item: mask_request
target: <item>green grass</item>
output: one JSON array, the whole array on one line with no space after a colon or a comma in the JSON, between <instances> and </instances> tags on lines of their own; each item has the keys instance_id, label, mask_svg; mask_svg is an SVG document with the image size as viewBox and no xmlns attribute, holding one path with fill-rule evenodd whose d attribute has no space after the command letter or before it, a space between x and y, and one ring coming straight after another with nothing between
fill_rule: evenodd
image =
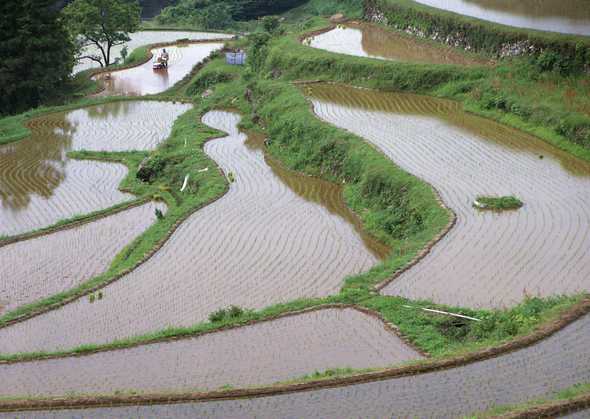
<instances>
[{"instance_id":1,"label":"green grass","mask_svg":"<svg viewBox=\"0 0 590 419\"><path fill-rule=\"evenodd\" d=\"M150 154L150 158L157 158L164 162L164 167L150 184L142 182L135 177L139 164L149 154L144 152L130 152L114 153L85 151L70 153L71 157L79 159L91 159L123 163L129 168L129 172L120 187L142 199L156 199L165 201L168 207L166 216L154 224L122 251L115 259L108 270L104 273L79 286L67 291L19 308L0 317L0 325L27 314L50 307L69 298L83 295L109 281L122 272L133 267L155 246L163 240L177 221L183 219L197 209L223 194L227 187L226 181L216 169L216 165L201 149L207 139L223 134L203 125L200 121L200 115L204 112L199 109L191 109L176 120L170 137ZM178 192L187 174L191 175L188 187L183 194ZM206 172L199 172L204 166L213 169ZM186 139L188 146L184 146Z\"/></svg>"},{"instance_id":2,"label":"green grass","mask_svg":"<svg viewBox=\"0 0 590 419\"><path fill-rule=\"evenodd\" d=\"M513 196L494 197L490 196L477 196L476 199L477 205L474 201L474 206L481 209L498 210L511 210L520 208L525 204L517 198Z\"/></svg>"},{"instance_id":3,"label":"green grass","mask_svg":"<svg viewBox=\"0 0 590 419\"><path fill-rule=\"evenodd\" d=\"M458 70L449 66L420 66L340 56L302 46L291 36L276 39L273 43L263 74L254 74L247 68L226 65L222 59L215 59L200 72L169 92L152 98L178 97L195 101L199 106L180 117L175 123L171 136L150 155L152 161L164 162L151 184L141 183L133 176L147 152L118 153L75 152L71 157L115 161L128 165L130 171L122 186L140 197L163 199L169 206L168 213L118 255L107 272L76 288L9 313L0 319L0 323L51 305L73 296L80 296L109 281L122 271L132 268L167 235L174 223L223 193L227 187L226 181L215 169L199 174L198 169L216 166L201 150L206 139L219 134L198 122L202 114L213 108L230 108L238 110L244 115L242 128L264 131L271 142L266 151L292 169L339 183L345 181L344 196L347 204L358 214L367 231L393 248L388 260L365 273L347 278L340 294L322 299L304 299L272 306L259 311L233 309L213 316L212 321L184 328L171 328L102 345L86 345L59 353L2 354L0 360L23 360L48 355L63 355L121 348L173 337L192 336L223 328L271 318L286 313L329 304L354 304L377 311L396 326L415 345L435 357L448 356L498 344L530 332L548 320L556 318L583 297L529 298L518 306L508 310L476 310L438 305L428 301L412 301L401 298L375 295L372 288L409 262L449 222L449 214L439 206L430 186L400 169L362 139L318 120L313 114L301 91L288 82L294 78L314 74L327 80L347 81L389 89L429 92L486 77L486 69ZM448 317L424 312L419 308L432 308L478 317L482 322L459 322ZM20 129L16 121L0 120L7 138ZM318 372L319 377L351 374L349 369ZM178 193L186 174L190 174L191 183L185 195ZM274 67L283 70L283 77L275 80L266 77ZM22 115L20 120L50 111L46 109ZM212 88L213 94L207 98L200 97L204 88ZM245 97L246 88L251 90L251 102ZM183 147L187 138L190 147ZM88 105L96 102L83 101Z\"/></svg>"},{"instance_id":4,"label":"green grass","mask_svg":"<svg viewBox=\"0 0 590 419\"><path fill-rule=\"evenodd\" d=\"M171 138L153 154L165 158L174 156L175 162L154 185L137 184L133 178L124 185L139 194L161 194L170 205L169 213L118 256L108 273L95 279L71 293L84 292L117 272L133 266L170 228L172 222L207 200L220 194L226 185L218 173L206 181L212 186L205 188L203 183L189 200L178 203L166 188L179 189L185 174L211 164L199 149L203 140L214 133L199 124L197 116L212 108L232 108L240 110L245 117L243 124L246 129L261 129L260 125L254 124L252 116L258 117L271 141L268 152L293 169L334 181L346 180L345 197L347 202L361 217L366 228L374 235L392 247L392 254L384 263L365 273L348 278L341 292L329 298L300 300L267 308L256 312L236 309L212 314L211 320L188 328L172 328L99 346L87 345L58 354L82 353L102 349L115 349L172 337L191 336L222 328L270 318L281 314L333 303L354 304L377 311L397 326L413 344L436 357L464 352L469 349L492 346L529 332L542 323L557 316L581 298L567 297L543 299L532 298L510 310L498 311L476 310L438 305L428 301L414 301L393 297L375 296L371 287L390 276L394 271L410 261L421 248L448 223L448 214L437 203L429 186L401 170L360 138L324 123L314 117L302 93L292 85L282 81L260 80L246 70L225 65L221 59L216 59L200 74L195 76L189 85L196 85L209 74L229 73L228 81L213 86L213 95L200 101L200 107L184 115L176 122ZM98 158L124 162L134 170L145 155L141 153L85 153L76 153L77 158ZM448 317L423 312L420 307L451 311L481 318L483 322L459 324ZM197 136L188 151L187 160L180 164L175 158L186 136L192 138ZM42 354L5 354L1 359L32 359ZM401 209L399 214L384 211L393 201ZM250 104L244 97L245 88L252 89L254 101ZM190 179L198 179L199 174L193 173Z\"/></svg>"}]
</instances>

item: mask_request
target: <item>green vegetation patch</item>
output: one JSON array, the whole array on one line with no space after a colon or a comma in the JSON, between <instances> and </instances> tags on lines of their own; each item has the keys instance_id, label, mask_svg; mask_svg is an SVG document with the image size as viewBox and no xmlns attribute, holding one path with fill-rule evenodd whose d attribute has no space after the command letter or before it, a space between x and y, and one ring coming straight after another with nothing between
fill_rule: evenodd
<instances>
[{"instance_id":1,"label":"green vegetation patch","mask_svg":"<svg viewBox=\"0 0 590 419\"><path fill-rule=\"evenodd\" d=\"M529 55L540 69L568 74L584 72L590 64L590 38L517 28L477 19L419 4L412 0L366 0L365 5L366 14L373 16L382 14L387 24L399 30L408 30L427 38L435 38L469 50L480 51L496 56L503 56L508 49L521 50L523 55Z\"/></svg>"},{"instance_id":2,"label":"green vegetation patch","mask_svg":"<svg viewBox=\"0 0 590 419\"><path fill-rule=\"evenodd\" d=\"M517 198L513 196L494 197L492 196L479 196L474 200L473 206L479 209L488 210L512 210L521 208L524 205L522 201Z\"/></svg>"}]
</instances>

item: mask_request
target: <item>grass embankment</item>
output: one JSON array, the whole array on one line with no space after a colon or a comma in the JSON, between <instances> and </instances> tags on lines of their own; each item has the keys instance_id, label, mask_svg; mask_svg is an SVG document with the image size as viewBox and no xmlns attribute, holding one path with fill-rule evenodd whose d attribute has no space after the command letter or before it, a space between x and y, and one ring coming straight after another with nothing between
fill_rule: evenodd
<instances>
[{"instance_id":1,"label":"grass embankment","mask_svg":"<svg viewBox=\"0 0 590 419\"><path fill-rule=\"evenodd\" d=\"M517 198L513 196L496 197L484 196L478 196L474 202L474 207L481 209L502 211L503 210L512 210L520 208L525 204Z\"/></svg>"},{"instance_id":2,"label":"grass embankment","mask_svg":"<svg viewBox=\"0 0 590 419\"><path fill-rule=\"evenodd\" d=\"M432 38L460 48L483 52L495 56L505 56L525 54L532 57L540 66L566 74L584 71L590 63L590 37L541 31L504 25L463 15L418 3L412 0L364 0L365 16L370 19L377 19L398 30L408 30L421 37Z\"/></svg>"},{"instance_id":3,"label":"grass embankment","mask_svg":"<svg viewBox=\"0 0 590 419\"><path fill-rule=\"evenodd\" d=\"M495 67L458 68L450 65L433 65L402 63L337 54L304 46L298 41L303 32L274 39L270 44L264 72L281 72L283 80L315 80L334 81L387 91L401 91L425 94L452 99L462 102L466 110L501 122L531 133L576 156L590 161L590 76L583 74L573 74L566 77L556 72L541 70L527 58L500 61ZM326 21L311 20L307 31L312 31L327 25Z\"/></svg>"},{"instance_id":4,"label":"grass embankment","mask_svg":"<svg viewBox=\"0 0 590 419\"><path fill-rule=\"evenodd\" d=\"M273 318L288 313L333 304L352 304L380 313L417 347L435 357L439 357L494 345L531 332L546 321L556 318L582 297L529 298L520 305L509 310L488 311L443 306L427 301L411 301L403 298L380 296L373 293L373 287L413 259L423 246L447 224L450 215L439 206L430 187L400 169L360 138L322 122L315 117L300 90L286 81L261 79L247 70L225 65L221 58L213 61L194 77L184 90L196 99L207 89L213 89L211 96L199 100L202 106L178 119L171 138L156 153L173 162L162 173L162 183L178 190L186 173L212 163L200 152L200 145L211 133L197 123L197 116L212 108L234 108L244 114L243 128L263 130L271 141L267 150L290 168L344 184L344 196L347 202L360 216L366 228L374 235L391 246L392 254L385 262L366 273L349 278L338 295L322 299L304 299L274 306L259 311L235 310L233 315L212 316L212 321L185 328L172 328L103 345L88 345L59 353L5 354L0 360L12 361L116 349L179 337L196 335ZM224 180L216 174L213 178L202 179L190 200L177 203L176 197L156 182L152 185L136 185L138 193L163 195L171 206L167 215L119 256L107 274L99 277L75 292L88 292L92 285L114 279L114 274L132 266L170 230L172 221L220 193L224 187ZM77 157L107 157L126 162L134 171L143 155L81 153ZM463 321L422 311L421 308L434 308L479 318L481 322ZM195 137L195 129L198 136L187 150L181 146L185 137ZM330 376L351 374L350 370L329 371ZM176 152L187 158L178 161Z\"/></svg>"},{"instance_id":5,"label":"grass embankment","mask_svg":"<svg viewBox=\"0 0 590 419\"><path fill-rule=\"evenodd\" d=\"M519 58L501 60L497 68L490 70L486 77L475 83L467 81L444 89L440 93L466 102L467 109L531 132L575 154L575 150L559 140L564 139L590 150L590 37L560 34L512 27L460 15L417 3L411 0L367 0L365 11L369 17L381 13L390 27L402 30L409 30L422 36L453 44L472 51L478 51L491 56L504 56L511 47L524 52Z\"/></svg>"},{"instance_id":6,"label":"grass embankment","mask_svg":"<svg viewBox=\"0 0 590 419\"><path fill-rule=\"evenodd\" d=\"M45 310L77 297L88 293L108 283L135 266L166 239L177 223L199 208L205 205L223 194L227 187L225 180L216 168L216 164L203 153L202 146L206 140L223 134L208 128L200 122L201 109L193 109L184 114L176 120L170 137L153 152L123 152L115 153L82 151L70 153L70 157L81 159L91 159L123 163L129 168L129 173L122 182L121 189L134 194L141 200L163 200L168 207L165 217L159 220L128 246L118 255L106 272L75 288L28 305L21 307L0 317L0 327L15 319L40 311ZM140 163L148 156L146 168L151 169L148 183L140 180L136 176ZM188 185L184 192L179 192L183 184L185 175L189 175ZM207 166L210 170L206 172L198 172Z\"/></svg>"},{"instance_id":7,"label":"grass embankment","mask_svg":"<svg viewBox=\"0 0 590 419\"><path fill-rule=\"evenodd\" d=\"M464 419L508 419L550 417L555 417L569 414L586 409L590 409L590 384L578 384L558 392L552 396L531 401L520 405L497 406L487 411L464 417Z\"/></svg>"}]
</instances>

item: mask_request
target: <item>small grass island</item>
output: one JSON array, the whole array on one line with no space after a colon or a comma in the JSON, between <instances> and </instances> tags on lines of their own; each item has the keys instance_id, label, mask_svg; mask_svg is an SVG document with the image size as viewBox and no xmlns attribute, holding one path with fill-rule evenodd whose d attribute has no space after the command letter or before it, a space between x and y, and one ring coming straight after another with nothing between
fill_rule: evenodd
<instances>
[{"instance_id":1,"label":"small grass island","mask_svg":"<svg viewBox=\"0 0 590 419\"><path fill-rule=\"evenodd\" d=\"M522 201L517 198L513 196L494 197L488 196L477 196L473 204L473 206L478 209L502 211L507 210L513 210L521 208L524 205Z\"/></svg>"}]
</instances>

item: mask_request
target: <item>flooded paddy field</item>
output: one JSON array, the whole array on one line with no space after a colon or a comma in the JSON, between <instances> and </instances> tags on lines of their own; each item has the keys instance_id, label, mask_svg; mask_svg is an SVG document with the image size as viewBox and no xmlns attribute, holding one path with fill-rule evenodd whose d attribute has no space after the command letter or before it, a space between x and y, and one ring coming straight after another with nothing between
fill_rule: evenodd
<instances>
[{"instance_id":1,"label":"flooded paddy field","mask_svg":"<svg viewBox=\"0 0 590 419\"><path fill-rule=\"evenodd\" d=\"M213 52L222 48L224 43L206 43L192 44L188 43L165 47L170 56L168 69L153 70L152 60L140 66L118 71L98 74L95 79L99 80L104 87L101 96L114 96L118 95L137 96L160 93L166 91L190 73L194 66L200 63ZM151 50L155 57L159 54L161 48Z\"/></svg>"},{"instance_id":2,"label":"flooded paddy field","mask_svg":"<svg viewBox=\"0 0 590 419\"><path fill-rule=\"evenodd\" d=\"M431 44L375 25L364 23L359 24L349 23L344 26L340 25L328 32L308 38L304 43L312 47L338 53L388 60L421 63L471 65L485 65L487 61L460 52L454 48Z\"/></svg>"},{"instance_id":3,"label":"flooded paddy field","mask_svg":"<svg viewBox=\"0 0 590 419\"><path fill-rule=\"evenodd\" d=\"M165 212L165 205L151 203L123 211L108 217L74 228L61 231L48 235L0 247L0 301L5 302L4 307L6 311L73 288L105 271L118 253L144 231L156 220L155 213L156 207ZM0 315L4 312L0 306Z\"/></svg>"},{"instance_id":4,"label":"flooded paddy field","mask_svg":"<svg viewBox=\"0 0 590 419\"><path fill-rule=\"evenodd\" d=\"M433 185L440 193L444 202L457 213L457 224L445 238L418 264L397 278L382 291L389 295L399 295L414 299L427 299L450 305L474 307L502 307L516 304L529 295L571 294L590 290L590 261L588 257L590 246L590 164L559 150L532 136L488 120L462 112L458 103L415 95L383 93L340 86L315 85L306 88L321 119L357 134L376 146L399 166ZM525 202L523 209L501 213L475 210L471 205L477 195L513 195Z\"/></svg>"},{"instance_id":5,"label":"flooded paddy field","mask_svg":"<svg viewBox=\"0 0 590 419\"><path fill-rule=\"evenodd\" d=\"M139 47L153 44L166 43L171 43L180 40L189 40L228 39L234 35L219 33L196 32L188 31L157 31L140 31L130 34L131 40L126 43L129 53ZM74 67L74 73L93 68L100 67L99 63L86 59L83 60ZM120 55L123 45L119 45L112 48L111 56L116 57ZM88 47L87 51L94 54L98 53L97 48Z\"/></svg>"},{"instance_id":6,"label":"flooded paddy field","mask_svg":"<svg viewBox=\"0 0 590 419\"><path fill-rule=\"evenodd\" d=\"M511 26L556 32L584 35L590 35L590 8L587 0L520 0L516 1L506 0L413 0L419 3L465 15L499 23Z\"/></svg>"},{"instance_id":7,"label":"flooded paddy field","mask_svg":"<svg viewBox=\"0 0 590 419\"><path fill-rule=\"evenodd\" d=\"M53 114L34 119L27 124L31 132L31 137L0 147L0 235L15 235L54 224L60 220L106 208L133 198L134 196L118 191L119 185L127 173L127 168L120 164L75 160L67 157L67 152L78 150L105 151L151 150L169 136L174 120L181 114L189 109L190 105L155 102L118 102L66 112Z\"/></svg>"},{"instance_id":8,"label":"flooded paddy field","mask_svg":"<svg viewBox=\"0 0 590 419\"><path fill-rule=\"evenodd\" d=\"M206 320L211 312L233 304L246 308L259 309L274 304L306 297L322 297L339 292L346 276L366 271L386 256L390 250L362 233L358 221L342 201L340 186L287 171L264 157L262 138L248 138L237 130L239 116L232 112L216 112L207 113L203 120L208 125L230 134L226 137L208 142L205 150L226 172L234 174L236 180L223 198L195 213L179 227L163 248L144 264L125 277L103 289L107 298L92 305L84 298L53 311L0 331L0 351L5 353L72 348L85 343L104 343L173 326L189 326Z\"/></svg>"},{"instance_id":9,"label":"flooded paddy field","mask_svg":"<svg viewBox=\"0 0 590 419\"><path fill-rule=\"evenodd\" d=\"M226 385L245 386L268 384L298 378L311 373L331 368L345 367L358 368L381 367L422 358L422 356L389 331L379 319L349 308L345 309L326 309L292 316L193 338L83 356L6 365L0 365L0 393L4 396L86 394L110 394L131 389L141 392L213 390Z\"/></svg>"},{"instance_id":10,"label":"flooded paddy field","mask_svg":"<svg viewBox=\"0 0 590 419\"><path fill-rule=\"evenodd\" d=\"M137 417L146 418L192 418L196 417L219 418L278 418L311 417L315 418L336 417L386 418L396 417L458 418L499 405L522 403L537 398L550 396L556 392L576 384L590 381L590 317L588 315L549 338L535 345L495 358L452 369L350 386L257 398L187 404L89 409L82 411L27 412L27 418L64 418L69 417L102 418ZM0 417L13 417L6 414Z\"/></svg>"}]
</instances>

